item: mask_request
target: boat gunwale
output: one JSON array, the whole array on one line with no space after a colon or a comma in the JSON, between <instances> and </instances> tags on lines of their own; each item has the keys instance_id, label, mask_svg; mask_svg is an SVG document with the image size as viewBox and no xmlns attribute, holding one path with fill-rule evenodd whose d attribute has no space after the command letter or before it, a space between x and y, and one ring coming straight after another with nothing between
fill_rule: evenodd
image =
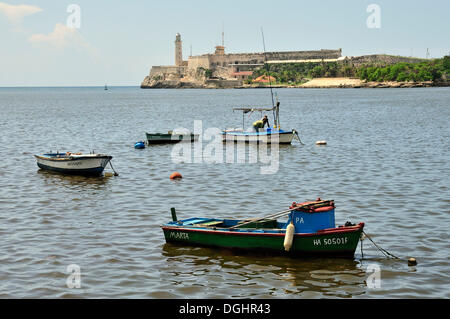
<instances>
[{"instance_id":1,"label":"boat gunwale","mask_svg":"<svg viewBox=\"0 0 450 319\"><path fill-rule=\"evenodd\" d=\"M172 135L179 136L198 136L201 134L195 134L191 132L191 133L176 132L170 133L151 133L145 132L146 136L166 136L164 135L170 136L174 136Z\"/></svg>"},{"instance_id":2,"label":"boat gunwale","mask_svg":"<svg viewBox=\"0 0 450 319\"><path fill-rule=\"evenodd\" d=\"M113 157L109 155L100 154L97 156L90 156L87 154L83 155L78 155L72 156L74 155L70 155L67 157L54 157L56 158L39 155L34 155L35 158L43 160L52 161L74 161L78 160L99 159L106 159L111 160ZM60 154L64 156L66 155L64 154Z\"/></svg>"},{"instance_id":3,"label":"boat gunwale","mask_svg":"<svg viewBox=\"0 0 450 319\"><path fill-rule=\"evenodd\" d=\"M161 228L165 230L192 232L197 232L219 234L225 235L256 236L281 237L285 237L285 230L280 229L281 232L273 233L275 232L254 231L257 229L252 229L253 231L239 231L225 230L230 228L211 229L204 227L194 226L190 226L162 225ZM293 237L307 237L327 235L331 235L347 233L351 233L363 230L365 223L361 222L353 226L345 226L320 230L314 233L295 233ZM259 230L264 230L263 228L259 228ZM273 230L272 228L265 230Z\"/></svg>"},{"instance_id":4,"label":"boat gunwale","mask_svg":"<svg viewBox=\"0 0 450 319\"><path fill-rule=\"evenodd\" d=\"M277 135L294 134L293 131L285 131L279 132L281 131L270 132L264 131L266 132L254 132L236 131L232 131L226 132L228 131L222 131L221 134L224 135L244 136L264 136Z\"/></svg>"}]
</instances>

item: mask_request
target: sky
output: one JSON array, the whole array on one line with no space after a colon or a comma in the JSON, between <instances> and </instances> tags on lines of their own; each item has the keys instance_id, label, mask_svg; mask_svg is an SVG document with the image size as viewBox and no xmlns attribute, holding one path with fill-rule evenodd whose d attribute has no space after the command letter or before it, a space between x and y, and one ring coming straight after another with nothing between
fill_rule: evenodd
<instances>
[{"instance_id":1,"label":"sky","mask_svg":"<svg viewBox=\"0 0 450 319\"><path fill-rule=\"evenodd\" d=\"M117 0L39 0L0 0L0 87L31 86L101 86L107 84L111 86L138 86L149 72L152 65L174 65L175 34L180 32L183 43L183 57L186 61L192 49L192 55L212 53L215 46L221 44L224 29L226 53L263 52L261 31L263 27L266 51L278 51L336 49L342 48L343 56L355 56L369 54L389 54L427 58L427 48L431 58L441 57L450 53L450 0L425 1L421 0L328 0L314 1L292 0L246 0L234 1L191 0L187 1Z\"/></svg>"}]
</instances>

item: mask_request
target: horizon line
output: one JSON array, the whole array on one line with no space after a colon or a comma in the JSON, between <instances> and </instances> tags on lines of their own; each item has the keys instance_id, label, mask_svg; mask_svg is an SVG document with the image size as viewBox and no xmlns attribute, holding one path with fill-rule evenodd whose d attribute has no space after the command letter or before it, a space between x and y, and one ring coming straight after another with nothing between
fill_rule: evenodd
<instances>
[{"instance_id":1,"label":"horizon line","mask_svg":"<svg viewBox=\"0 0 450 319\"><path fill-rule=\"evenodd\" d=\"M0 86L0 88L104 88L104 85L54 85L34 86L24 86L20 85L22 86ZM109 88L120 87L140 87L140 85L108 85L107 87Z\"/></svg>"}]
</instances>

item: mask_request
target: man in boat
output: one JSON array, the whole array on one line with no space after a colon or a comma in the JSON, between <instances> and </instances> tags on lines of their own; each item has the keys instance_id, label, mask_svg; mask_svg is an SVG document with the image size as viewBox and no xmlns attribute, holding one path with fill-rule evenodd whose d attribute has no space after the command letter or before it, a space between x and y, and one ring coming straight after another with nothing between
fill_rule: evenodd
<instances>
[{"instance_id":1,"label":"man in boat","mask_svg":"<svg viewBox=\"0 0 450 319\"><path fill-rule=\"evenodd\" d=\"M253 127L257 133L260 130L258 129L264 128L267 123L267 126L270 127L270 126L267 115L263 115L265 116L260 120L256 121L253 123Z\"/></svg>"}]
</instances>

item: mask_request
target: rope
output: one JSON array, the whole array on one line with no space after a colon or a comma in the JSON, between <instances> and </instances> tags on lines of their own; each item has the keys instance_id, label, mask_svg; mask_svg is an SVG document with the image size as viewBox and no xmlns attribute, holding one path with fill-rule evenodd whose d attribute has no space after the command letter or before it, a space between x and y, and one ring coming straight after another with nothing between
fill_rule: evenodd
<instances>
[{"instance_id":1,"label":"rope","mask_svg":"<svg viewBox=\"0 0 450 319\"><path fill-rule=\"evenodd\" d=\"M364 258L363 249L363 238L361 238L361 240L359 241L361 241L360 245L361 253L361 258Z\"/></svg>"},{"instance_id":2,"label":"rope","mask_svg":"<svg viewBox=\"0 0 450 319\"><path fill-rule=\"evenodd\" d=\"M114 172L114 176L119 176L119 175L114 169L110 160L109 163L111 167Z\"/></svg>"},{"instance_id":3,"label":"rope","mask_svg":"<svg viewBox=\"0 0 450 319\"><path fill-rule=\"evenodd\" d=\"M389 258L389 256L395 259L400 259L400 258L390 253L386 250L380 247L373 241L369 235L363 231L363 234L373 243L375 247L379 250L388 258ZM361 242L361 253L362 251L362 240Z\"/></svg>"},{"instance_id":4,"label":"rope","mask_svg":"<svg viewBox=\"0 0 450 319\"><path fill-rule=\"evenodd\" d=\"M301 140L297 131L295 129L294 131L296 136L299 141L302 145L305 145Z\"/></svg>"}]
</instances>

